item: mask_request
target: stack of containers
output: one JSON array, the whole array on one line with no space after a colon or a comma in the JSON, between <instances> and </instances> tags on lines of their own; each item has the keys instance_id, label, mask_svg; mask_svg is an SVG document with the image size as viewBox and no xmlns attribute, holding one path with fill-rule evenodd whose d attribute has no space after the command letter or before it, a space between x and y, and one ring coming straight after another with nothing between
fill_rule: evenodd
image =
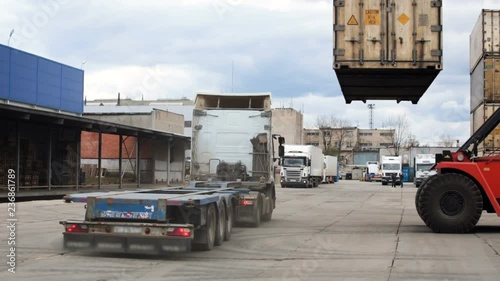
<instances>
[{"instance_id":1,"label":"stack of containers","mask_svg":"<svg viewBox=\"0 0 500 281\"><path fill-rule=\"evenodd\" d=\"M481 14L474 28L470 37L470 56L471 90L471 133L474 133L500 106L500 10L482 10ZM500 125L491 133L479 147L479 153L487 154L492 151L500 149Z\"/></svg>"}]
</instances>

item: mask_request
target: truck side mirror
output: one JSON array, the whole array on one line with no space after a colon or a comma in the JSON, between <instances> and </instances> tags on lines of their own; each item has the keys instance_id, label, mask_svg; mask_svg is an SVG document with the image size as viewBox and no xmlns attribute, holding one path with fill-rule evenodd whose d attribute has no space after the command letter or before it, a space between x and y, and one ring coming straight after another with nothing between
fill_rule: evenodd
<instances>
[{"instance_id":1,"label":"truck side mirror","mask_svg":"<svg viewBox=\"0 0 500 281\"><path fill-rule=\"evenodd\" d=\"M278 139L279 144L281 145L285 144L285 138L280 136Z\"/></svg>"},{"instance_id":2,"label":"truck side mirror","mask_svg":"<svg viewBox=\"0 0 500 281\"><path fill-rule=\"evenodd\" d=\"M312 160L308 159L308 166L311 166L311 161Z\"/></svg>"},{"instance_id":3,"label":"truck side mirror","mask_svg":"<svg viewBox=\"0 0 500 281\"><path fill-rule=\"evenodd\" d=\"M285 149L284 146L280 145L279 147L279 151L278 153L280 158L284 157L285 153Z\"/></svg>"}]
</instances>

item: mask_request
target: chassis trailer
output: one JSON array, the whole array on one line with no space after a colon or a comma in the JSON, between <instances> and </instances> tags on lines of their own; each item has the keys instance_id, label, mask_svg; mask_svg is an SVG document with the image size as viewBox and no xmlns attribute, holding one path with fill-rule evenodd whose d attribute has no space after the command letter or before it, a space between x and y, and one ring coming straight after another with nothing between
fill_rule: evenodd
<instances>
[{"instance_id":1,"label":"chassis trailer","mask_svg":"<svg viewBox=\"0 0 500 281\"><path fill-rule=\"evenodd\" d=\"M240 182L209 183L195 182L188 187L169 188L128 192L100 192L68 195L64 197L66 202L77 202L86 203L85 220L68 220L59 222L64 226L64 245L65 249L82 250L92 250L110 252L159 254L169 252L187 252L193 249L208 251L230 239L233 225L245 223L254 226L259 226L261 215L270 210L263 210L267 207L262 203L262 193L251 191Z\"/></svg>"}]
</instances>

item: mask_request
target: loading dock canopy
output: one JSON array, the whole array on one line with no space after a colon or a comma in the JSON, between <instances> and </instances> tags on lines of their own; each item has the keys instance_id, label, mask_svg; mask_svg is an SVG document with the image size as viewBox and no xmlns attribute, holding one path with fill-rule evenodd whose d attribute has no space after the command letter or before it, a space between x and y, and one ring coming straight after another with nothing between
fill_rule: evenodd
<instances>
[{"instance_id":1,"label":"loading dock canopy","mask_svg":"<svg viewBox=\"0 0 500 281\"><path fill-rule=\"evenodd\" d=\"M190 138L182 135L158 131L136 127L102 121L75 115L63 114L55 112L17 106L13 106L9 104L0 104L0 118L28 121L35 123L46 124L52 124L64 127L79 128L84 131L98 132L111 134L141 137L161 137L182 139L189 144L190 142Z\"/></svg>"}]
</instances>

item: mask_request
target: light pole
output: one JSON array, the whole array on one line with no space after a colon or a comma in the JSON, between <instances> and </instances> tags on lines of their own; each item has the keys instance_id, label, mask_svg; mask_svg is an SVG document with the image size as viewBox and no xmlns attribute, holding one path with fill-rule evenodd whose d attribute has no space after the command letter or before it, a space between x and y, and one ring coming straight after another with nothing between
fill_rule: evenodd
<instances>
[{"instance_id":1,"label":"light pole","mask_svg":"<svg viewBox=\"0 0 500 281\"><path fill-rule=\"evenodd\" d=\"M15 30L13 29L12 29L9 35L8 43L7 46L10 46L10 42L12 35L13 35Z\"/></svg>"},{"instance_id":2,"label":"light pole","mask_svg":"<svg viewBox=\"0 0 500 281\"><path fill-rule=\"evenodd\" d=\"M84 64L85 66L86 61L83 61L81 65L81 68L79 69L83 69Z\"/></svg>"}]
</instances>

